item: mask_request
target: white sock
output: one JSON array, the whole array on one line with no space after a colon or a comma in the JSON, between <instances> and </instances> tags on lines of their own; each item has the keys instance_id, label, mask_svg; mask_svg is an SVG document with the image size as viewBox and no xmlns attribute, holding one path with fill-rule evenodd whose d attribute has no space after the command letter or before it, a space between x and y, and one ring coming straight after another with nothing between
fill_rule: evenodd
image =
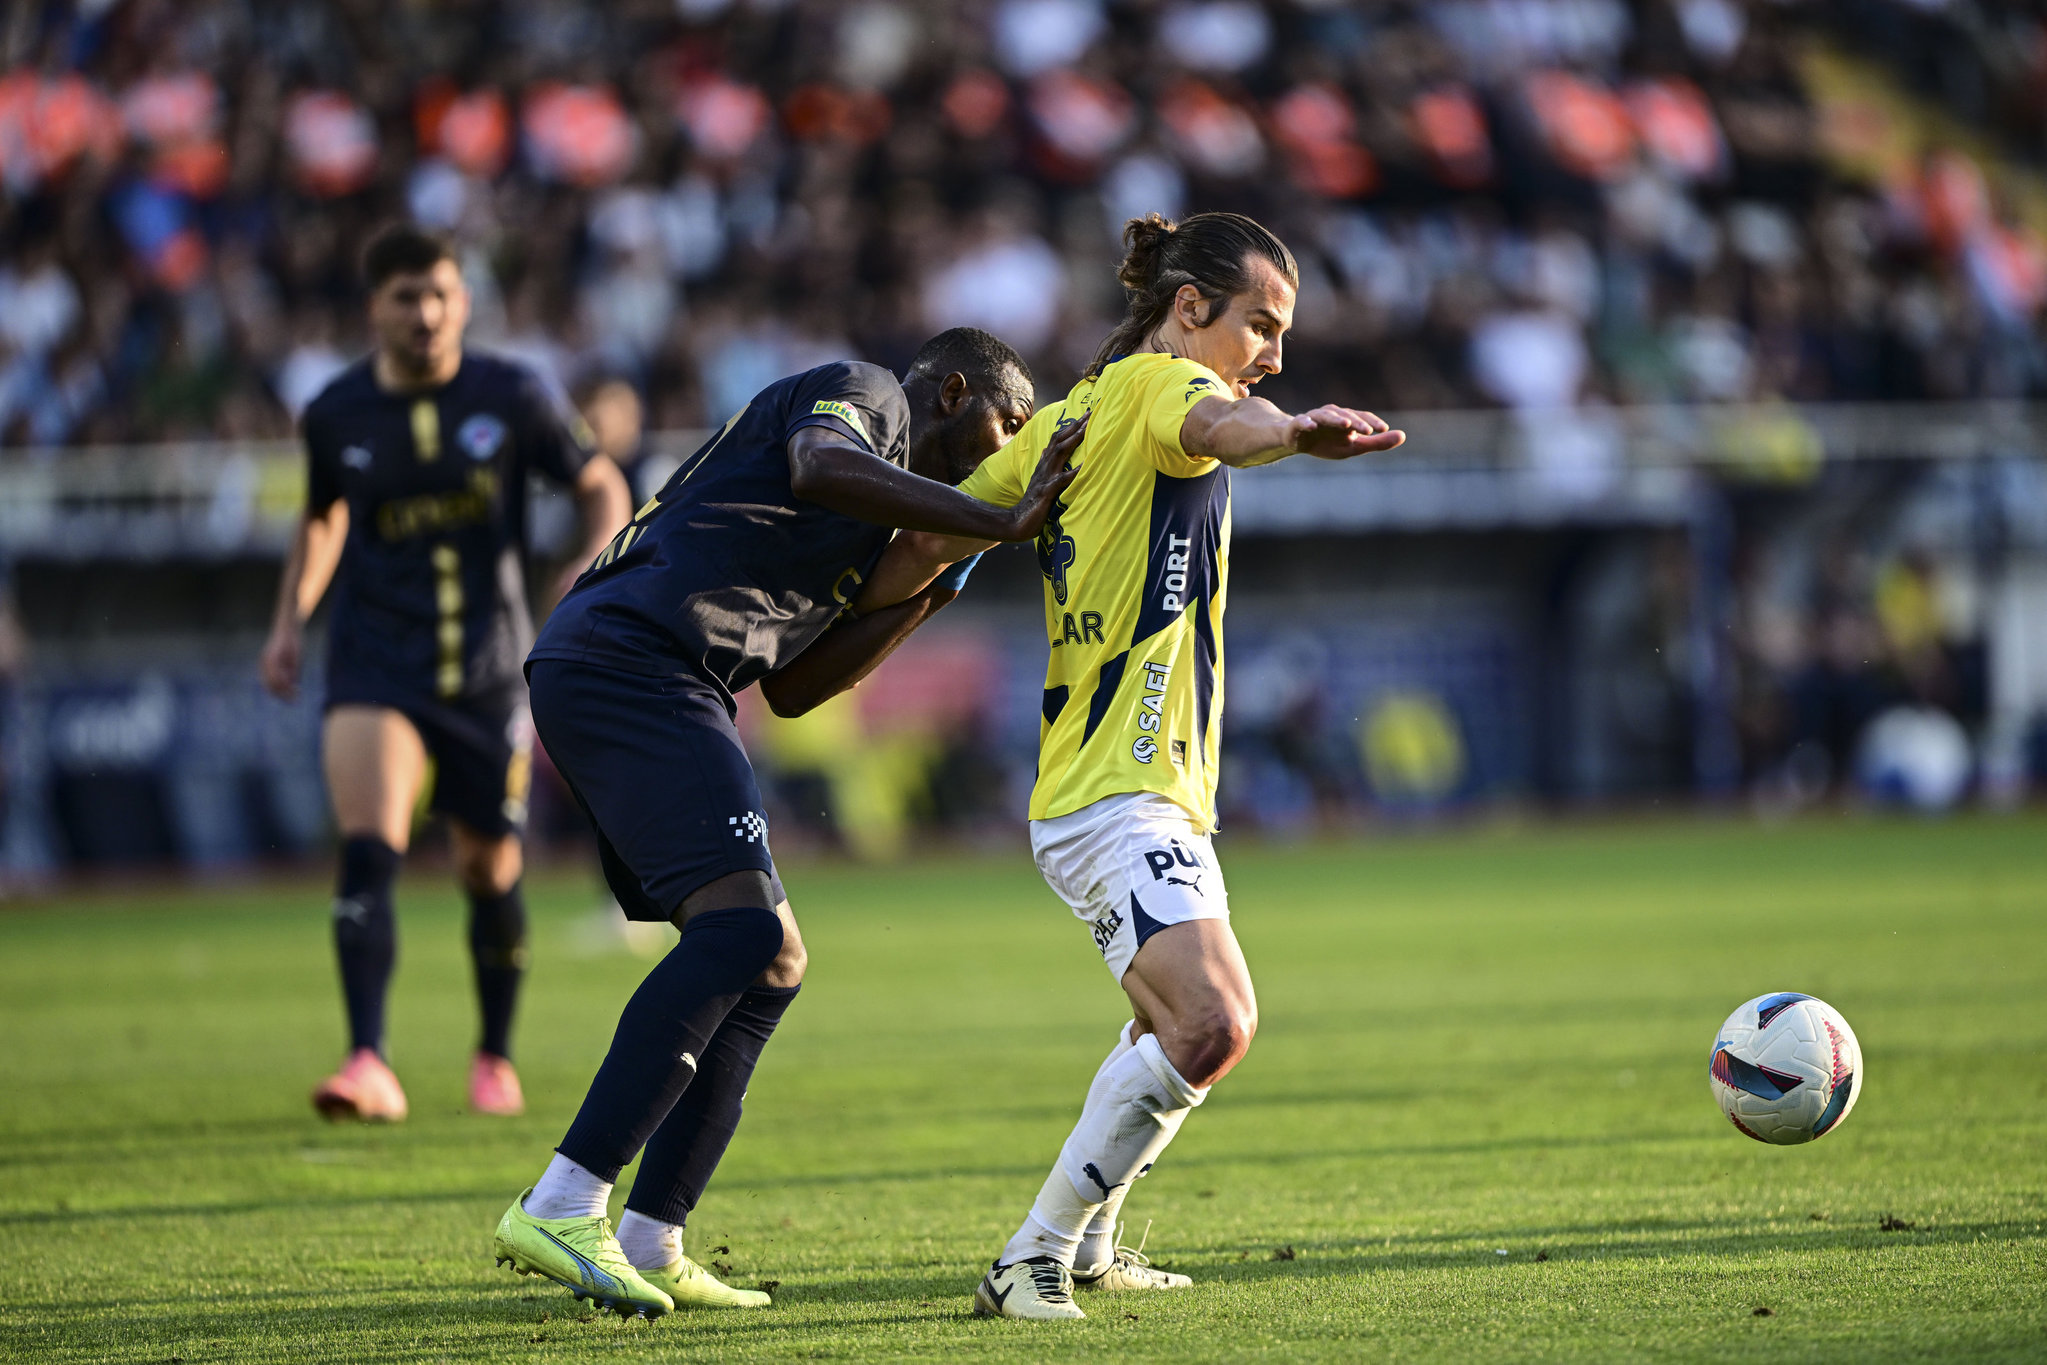
<instances>
[{"instance_id":1,"label":"white sock","mask_svg":"<svg viewBox=\"0 0 2047 1365\"><path fill-rule=\"evenodd\" d=\"M1124 1203L1136 1180L1144 1176L1173 1139L1192 1109L1184 1108L1158 1117L1163 1132L1146 1165L1099 1208L1080 1239L1072 1267L1079 1278L1092 1278L1105 1272L1114 1261L1116 1252L1116 1231Z\"/></svg>"},{"instance_id":2,"label":"white sock","mask_svg":"<svg viewBox=\"0 0 2047 1365\"><path fill-rule=\"evenodd\" d=\"M1135 1031L1135 1019L1128 1021L1119 1029L1114 1047L1104 1060L1090 1084L1086 1104L1094 1104L1104 1087L1108 1073L1112 1065L1133 1049L1132 1037Z\"/></svg>"},{"instance_id":3,"label":"white sock","mask_svg":"<svg viewBox=\"0 0 2047 1365\"><path fill-rule=\"evenodd\" d=\"M1191 1086L1168 1061L1154 1035L1147 1034L1125 1053L1103 1066L1080 1118L1025 1221L999 1258L1005 1264L1035 1256L1047 1256L1071 1267L1083 1235L1103 1206L1148 1167L1179 1127L1185 1111L1201 1103L1207 1091Z\"/></svg>"},{"instance_id":4,"label":"white sock","mask_svg":"<svg viewBox=\"0 0 2047 1365\"><path fill-rule=\"evenodd\" d=\"M1112 1067L1135 1048L1131 1040L1135 1028L1134 1018L1119 1028L1115 1044L1093 1077L1083 1107L1083 1115L1109 1102L1107 1095ZM1043 1236L1028 1219L1023 1228L1005 1251L1002 1259L1006 1263L1019 1258L1010 1254L1022 1239L1032 1239L1034 1249L1018 1255L1058 1254L1058 1247L1037 1247L1036 1242ZM1040 1207L1060 1203L1070 1188L1063 1180L1060 1170L1056 1166L1051 1179L1037 1201ZM1094 1215L1099 1222L1101 1213Z\"/></svg>"},{"instance_id":5,"label":"white sock","mask_svg":"<svg viewBox=\"0 0 2047 1365\"><path fill-rule=\"evenodd\" d=\"M1113 1258L1114 1228L1127 1187L1100 1206L1083 1234L1073 1263L1076 1270L1104 1265ZM1091 1084L1084 1109L1100 1102L1110 1068L1135 1046L1130 1040L1135 1028L1134 1018L1119 1029L1116 1043L1098 1070Z\"/></svg>"},{"instance_id":6,"label":"white sock","mask_svg":"<svg viewBox=\"0 0 2047 1365\"><path fill-rule=\"evenodd\" d=\"M683 1226L655 1219L628 1208L622 1215L617 1231L617 1238L629 1262L638 1269L660 1269L678 1263L683 1257Z\"/></svg>"},{"instance_id":7,"label":"white sock","mask_svg":"<svg viewBox=\"0 0 2047 1365\"><path fill-rule=\"evenodd\" d=\"M526 1212L535 1218L556 1219L605 1216L613 1184L557 1152L524 1204Z\"/></svg>"}]
</instances>

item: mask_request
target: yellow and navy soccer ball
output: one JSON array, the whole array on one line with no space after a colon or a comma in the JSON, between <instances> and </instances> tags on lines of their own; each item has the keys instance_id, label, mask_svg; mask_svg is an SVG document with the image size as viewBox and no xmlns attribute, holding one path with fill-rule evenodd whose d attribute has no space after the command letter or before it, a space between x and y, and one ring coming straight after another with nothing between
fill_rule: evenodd
<instances>
[{"instance_id":1,"label":"yellow and navy soccer ball","mask_svg":"<svg viewBox=\"0 0 2047 1365\"><path fill-rule=\"evenodd\" d=\"M1863 1085L1861 1052L1855 1034L1837 1009L1813 997L1792 991L1760 996L1735 1009L1717 1033L1710 1062L1710 1084L1717 1103L1736 1129L1754 1139L1779 1146L1810 1142L1838 1128L1853 1107Z\"/></svg>"}]
</instances>

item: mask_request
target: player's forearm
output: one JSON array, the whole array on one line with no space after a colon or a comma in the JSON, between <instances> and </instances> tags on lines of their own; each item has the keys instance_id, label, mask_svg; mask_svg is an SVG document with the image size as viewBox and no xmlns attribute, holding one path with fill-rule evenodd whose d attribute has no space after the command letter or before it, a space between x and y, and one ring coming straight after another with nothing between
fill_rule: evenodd
<instances>
[{"instance_id":1,"label":"player's forearm","mask_svg":"<svg viewBox=\"0 0 2047 1365\"><path fill-rule=\"evenodd\" d=\"M298 626L304 618L299 609L302 585L304 581L310 523L302 518L293 535L280 575L272 619L274 626Z\"/></svg>"},{"instance_id":2,"label":"player's forearm","mask_svg":"<svg viewBox=\"0 0 2047 1365\"><path fill-rule=\"evenodd\" d=\"M776 716L800 716L864 679L928 618L956 595L933 588L904 601L833 628L789 664L760 681L761 693Z\"/></svg>"},{"instance_id":3,"label":"player's forearm","mask_svg":"<svg viewBox=\"0 0 2047 1365\"><path fill-rule=\"evenodd\" d=\"M583 541L570 561L578 572L589 565L610 543L627 524L632 516L631 494L622 472L610 458L600 454L591 459L578 477L574 495Z\"/></svg>"},{"instance_id":4,"label":"player's forearm","mask_svg":"<svg viewBox=\"0 0 2047 1365\"><path fill-rule=\"evenodd\" d=\"M804 441L800 431L790 449L791 487L796 496L852 518L874 524L993 542L1012 538L1015 518L1011 510L985 503L944 484L919 477L871 454L840 444Z\"/></svg>"},{"instance_id":5,"label":"player's forearm","mask_svg":"<svg viewBox=\"0 0 2047 1365\"><path fill-rule=\"evenodd\" d=\"M1182 426L1182 446L1189 455L1217 460L1234 467L1248 467L1272 463L1296 453L1292 417L1267 400L1256 396L1230 402L1214 398L1203 400L1190 410Z\"/></svg>"},{"instance_id":6,"label":"player's forearm","mask_svg":"<svg viewBox=\"0 0 2047 1365\"><path fill-rule=\"evenodd\" d=\"M298 524L281 574L273 618L277 624L302 625L318 606L337 568L345 533L345 504L337 503L324 513L307 513Z\"/></svg>"},{"instance_id":7,"label":"player's forearm","mask_svg":"<svg viewBox=\"0 0 2047 1365\"><path fill-rule=\"evenodd\" d=\"M905 531L893 540L853 603L855 611L863 615L903 602L925 589L946 567L991 548L998 542Z\"/></svg>"}]
</instances>

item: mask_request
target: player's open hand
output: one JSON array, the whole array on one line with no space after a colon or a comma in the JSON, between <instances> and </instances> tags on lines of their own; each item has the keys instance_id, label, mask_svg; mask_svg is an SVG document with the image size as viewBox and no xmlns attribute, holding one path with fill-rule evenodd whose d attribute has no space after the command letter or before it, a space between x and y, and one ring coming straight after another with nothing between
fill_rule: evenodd
<instances>
[{"instance_id":1,"label":"player's open hand","mask_svg":"<svg viewBox=\"0 0 2047 1365\"><path fill-rule=\"evenodd\" d=\"M1292 417L1290 422L1295 452L1325 459L1346 459L1359 455L1393 450L1405 441L1405 431L1396 430L1374 413L1326 405Z\"/></svg>"},{"instance_id":2,"label":"player's open hand","mask_svg":"<svg viewBox=\"0 0 2047 1365\"><path fill-rule=\"evenodd\" d=\"M1078 467L1070 462L1083 440L1090 413L1075 421L1062 424L1048 442L1022 498L1012 510L1011 531L1004 539L1015 541L1035 538L1048 518L1057 499L1077 476Z\"/></svg>"},{"instance_id":3,"label":"player's open hand","mask_svg":"<svg viewBox=\"0 0 2047 1365\"><path fill-rule=\"evenodd\" d=\"M259 675L265 689L278 698L289 701L297 697L301 668L303 633L296 625L280 625L273 628L259 657Z\"/></svg>"}]
</instances>

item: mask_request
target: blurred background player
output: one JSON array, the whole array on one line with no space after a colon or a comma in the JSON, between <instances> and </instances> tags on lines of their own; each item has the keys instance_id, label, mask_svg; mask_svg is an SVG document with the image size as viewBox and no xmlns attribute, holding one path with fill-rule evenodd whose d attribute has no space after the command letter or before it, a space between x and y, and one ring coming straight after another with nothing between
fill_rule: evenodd
<instances>
[{"instance_id":1,"label":"blurred background player","mask_svg":"<svg viewBox=\"0 0 2047 1365\"><path fill-rule=\"evenodd\" d=\"M660 1315L679 1305L764 1308L767 1294L728 1288L683 1254L683 1227L737 1127L742 1099L761 1052L800 987L807 956L770 852L763 798L735 726L735 695L758 680L775 711L795 715L861 675L923 619L935 602L912 596L833 630L898 525L995 541L1032 538L1071 476L1063 467L1074 440L1040 444L1045 456L1002 508L962 495L952 486L1026 424L1034 405L1030 371L1011 348L986 332L960 327L927 341L902 384L877 365L831 362L767 386L667 480L551 615L528 662L535 721L550 757L600 831L600 856L612 890L630 919L676 924L682 940L637 988L575 1120L540 1180L505 1211L494 1237L494 1255L625 1314ZM645 1150L615 1238L606 1215L613 1182Z\"/></svg>"},{"instance_id":2,"label":"blurred background player","mask_svg":"<svg viewBox=\"0 0 2047 1365\"><path fill-rule=\"evenodd\" d=\"M527 950L520 833L526 814L532 731L519 664L532 635L522 576L529 472L573 488L584 544L562 574L568 581L625 522L631 509L625 481L525 368L463 347L470 297L446 239L400 224L376 235L363 256L375 353L344 370L308 407L302 425L309 469L307 506L281 579L273 627L259 664L265 685L282 698L295 694L301 671L304 623L333 582L322 743L325 777L342 843L333 928L350 1030L350 1056L312 1095L326 1116L398 1121L408 1111L403 1089L383 1056L386 995L396 954L393 887L430 757L435 767L431 807L446 816L458 880L464 889L482 1025L470 1079L470 1105L480 1112L511 1115L524 1107L510 1055L510 1032Z\"/></svg>"},{"instance_id":3,"label":"blurred background player","mask_svg":"<svg viewBox=\"0 0 2047 1365\"><path fill-rule=\"evenodd\" d=\"M1020 498L1034 460L1063 423L1090 422L1076 477L1037 541L1050 643L1038 777L1029 808L1034 857L1050 885L1084 922L1135 1011L1089 1088L1084 1110L1026 1219L975 1292L976 1313L1038 1319L1082 1318L1072 1287L1161 1290L1190 1284L1116 1245L1116 1219L1132 1182L1147 1172L1191 1111L1246 1053L1257 1023L1253 985L1228 919L1227 895L1212 847L1222 702L1222 626L1229 546L1230 468L1264 465L1301 452L1333 460L1396 447L1405 437L1374 415L1329 405L1291 416L1249 390L1281 367L1282 338L1291 325L1300 274L1290 250L1259 224L1240 215L1206 213L1174 226L1155 214L1127 224L1120 276L1129 310L1065 401L1039 413L1016 441L975 470L961 490L1006 506ZM928 581L939 566L986 545L917 534L903 537L862 601L887 602Z\"/></svg>"}]
</instances>

